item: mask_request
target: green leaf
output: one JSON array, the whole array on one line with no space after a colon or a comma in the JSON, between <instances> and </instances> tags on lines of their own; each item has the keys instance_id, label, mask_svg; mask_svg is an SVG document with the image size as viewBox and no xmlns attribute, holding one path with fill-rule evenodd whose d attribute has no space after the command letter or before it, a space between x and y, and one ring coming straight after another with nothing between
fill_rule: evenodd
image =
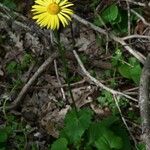
<instances>
[{"instance_id":1,"label":"green leaf","mask_svg":"<svg viewBox=\"0 0 150 150\"><path fill-rule=\"evenodd\" d=\"M113 124L113 126L111 126L112 131L118 136L122 138L123 144L123 146L121 150L131 150L131 145L130 141L129 136L125 128L123 128L125 127L120 125L122 124L118 121L117 123Z\"/></svg>"},{"instance_id":2,"label":"green leaf","mask_svg":"<svg viewBox=\"0 0 150 150\"><path fill-rule=\"evenodd\" d=\"M110 144L111 148L117 149L121 149L123 145L123 142L121 138L117 136L116 136L111 139L111 143Z\"/></svg>"},{"instance_id":3,"label":"green leaf","mask_svg":"<svg viewBox=\"0 0 150 150\"><path fill-rule=\"evenodd\" d=\"M105 23L110 22L110 24L113 20L114 22L116 18L117 20L118 13L118 9L117 5L114 4L112 5L106 9L102 12L102 19L104 19Z\"/></svg>"},{"instance_id":4,"label":"green leaf","mask_svg":"<svg viewBox=\"0 0 150 150\"><path fill-rule=\"evenodd\" d=\"M118 9L117 5L114 4L112 5L107 8L99 15L98 14L94 20L94 24L98 26L99 26L103 25L102 20L103 20L105 24L109 23L113 24L118 23L121 21L121 16L118 16L119 12L118 14Z\"/></svg>"},{"instance_id":5,"label":"green leaf","mask_svg":"<svg viewBox=\"0 0 150 150\"><path fill-rule=\"evenodd\" d=\"M146 147L144 143L140 143L137 145L138 149L139 150L146 150Z\"/></svg>"},{"instance_id":6,"label":"green leaf","mask_svg":"<svg viewBox=\"0 0 150 150\"><path fill-rule=\"evenodd\" d=\"M138 84L140 80L141 71L142 71L140 64L137 60L136 58L132 57L130 59L129 57L128 63L130 64L122 63L118 68L118 70L120 74L124 77L128 79L132 79L134 82L134 83Z\"/></svg>"},{"instance_id":7,"label":"green leaf","mask_svg":"<svg viewBox=\"0 0 150 150\"><path fill-rule=\"evenodd\" d=\"M131 79L130 70L131 69L130 66L125 63L124 63L122 64L118 67L118 69L119 73L124 77L128 79Z\"/></svg>"},{"instance_id":8,"label":"green leaf","mask_svg":"<svg viewBox=\"0 0 150 150\"><path fill-rule=\"evenodd\" d=\"M63 138L60 138L56 140L52 145L51 150L67 150L67 146L68 142L67 139Z\"/></svg>"},{"instance_id":9,"label":"green leaf","mask_svg":"<svg viewBox=\"0 0 150 150\"><path fill-rule=\"evenodd\" d=\"M104 127L110 128L113 124L118 122L118 118L115 116L110 116L106 118L105 118L101 121L100 125Z\"/></svg>"},{"instance_id":10,"label":"green leaf","mask_svg":"<svg viewBox=\"0 0 150 150\"><path fill-rule=\"evenodd\" d=\"M99 138L102 134L103 127L101 127L100 122L95 123L94 121L90 126L88 130L88 133L89 141L87 145L95 144L94 143L95 141L99 139Z\"/></svg>"},{"instance_id":11,"label":"green leaf","mask_svg":"<svg viewBox=\"0 0 150 150\"><path fill-rule=\"evenodd\" d=\"M138 84L140 80L141 72L142 70L140 65L136 65L135 67L131 69L130 73L131 77L134 82L134 83Z\"/></svg>"},{"instance_id":12,"label":"green leaf","mask_svg":"<svg viewBox=\"0 0 150 150\"><path fill-rule=\"evenodd\" d=\"M123 145L123 142L121 138L117 136L110 130L106 128L105 129L104 131L103 129L103 134L95 143L95 147L96 145L97 149L102 150L116 149L117 150L121 149Z\"/></svg>"},{"instance_id":13,"label":"green leaf","mask_svg":"<svg viewBox=\"0 0 150 150\"><path fill-rule=\"evenodd\" d=\"M80 141L81 137L84 133L85 131L89 126L91 122L92 114L93 114L91 110L87 109L83 109L85 110L79 110L81 111L77 112L77 114L75 110L70 111L66 116L65 121L65 126L60 135L62 137L63 137L67 138L70 144L74 143L75 144Z\"/></svg>"},{"instance_id":14,"label":"green leaf","mask_svg":"<svg viewBox=\"0 0 150 150\"><path fill-rule=\"evenodd\" d=\"M88 134L89 140L88 145L92 144L97 140L104 134L102 133L106 131L105 130L110 128L114 123L116 123L117 120L118 122L118 118L114 116L109 116L111 117L108 117L104 119L100 122L92 123L89 128L88 130Z\"/></svg>"},{"instance_id":15,"label":"green leaf","mask_svg":"<svg viewBox=\"0 0 150 150\"><path fill-rule=\"evenodd\" d=\"M14 74L16 71L17 67L17 63L15 61L11 61L6 67L7 72L10 74Z\"/></svg>"},{"instance_id":16,"label":"green leaf","mask_svg":"<svg viewBox=\"0 0 150 150\"><path fill-rule=\"evenodd\" d=\"M142 70L140 64L137 60L136 58L132 57L130 59L129 57L129 62L132 66L133 64L133 67L131 67L130 74L133 81L137 84L139 83Z\"/></svg>"}]
</instances>

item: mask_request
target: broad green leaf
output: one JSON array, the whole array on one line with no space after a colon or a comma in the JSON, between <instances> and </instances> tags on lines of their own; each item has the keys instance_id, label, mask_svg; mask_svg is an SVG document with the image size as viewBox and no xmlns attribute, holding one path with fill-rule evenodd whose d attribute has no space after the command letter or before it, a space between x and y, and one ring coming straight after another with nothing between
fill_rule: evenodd
<instances>
[{"instance_id":1,"label":"broad green leaf","mask_svg":"<svg viewBox=\"0 0 150 150\"><path fill-rule=\"evenodd\" d=\"M107 142L104 138L99 138L95 143L95 148L96 146L97 150L111 150L111 149Z\"/></svg>"},{"instance_id":2,"label":"broad green leaf","mask_svg":"<svg viewBox=\"0 0 150 150\"><path fill-rule=\"evenodd\" d=\"M125 63L123 64L121 64L118 68L119 73L124 77L128 79L131 79L130 71L131 67Z\"/></svg>"},{"instance_id":3,"label":"broad green leaf","mask_svg":"<svg viewBox=\"0 0 150 150\"><path fill-rule=\"evenodd\" d=\"M137 84L139 83L142 70L140 64L136 58L132 57L130 58L129 59L129 63L134 67L131 67L130 74L133 81Z\"/></svg>"},{"instance_id":4,"label":"broad green leaf","mask_svg":"<svg viewBox=\"0 0 150 150\"><path fill-rule=\"evenodd\" d=\"M146 147L144 143L140 143L137 145L138 149L139 150L146 150Z\"/></svg>"},{"instance_id":5,"label":"broad green leaf","mask_svg":"<svg viewBox=\"0 0 150 150\"><path fill-rule=\"evenodd\" d=\"M99 15L97 15L94 21L94 24L98 26L99 26L103 25L102 21L104 21L105 24L109 23L113 24L118 23L121 21L121 16L118 16L119 12L118 14L118 9L117 5L114 4L112 5L107 8Z\"/></svg>"},{"instance_id":6,"label":"broad green leaf","mask_svg":"<svg viewBox=\"0 0 150 150\"><path fill-rule=\"evenodd\" d=\"M137 60L136 58L132 57L128 60L129 65L125 63L120 65L118 68L119 73L124 77L128 79L132 79L134 82L134 83L138 84L140 79L141 72L142 70L140 64Z\"/></svg>"},{"instance_id":7,"label":"broad green leaf","mask_svg":"<svg viewBox=\"0 0 150 150\"><path fill-rule=\"evenodd\" d=\"M60 138L56 140L52 145L51 150L67 150L67 146L68 142L67 139L63 138Z\"/></svg>"},{"instance_id":8,"label":"broad green leaf","mask_svg":"<svg viewBox=\"0 0 150 150\"><path fill-rule=\"evenodd\" d=\"M105 130L109 129L114 123L116 123L117 120L118 122L118 118L114 116L109 116L111 117L108 117L104 119L100 122L96 122L91 124L88 130L88 134L89 140L88 145L92 144L97 140L104 134Z\"/></svg>"},{"instance_id":9,"label":"broad green leaf","mask_svg":"<svg viewBox=\"0 0 150 150\"><path fill-rule=\"evenodd\" d=\"M123 144L122 139L114 134L112 131L106 128L105 129L104 131L103 129L103 135L95 142L95 146L100 150L109 150L114 149L118 150L122 148Z\"/></svg>"},{"instance_id":10,"label":"broad green leaf","mask_svg":"<svg viewBox=\"0 0 150 150\"><path fill-rule=\"evenodd\" d=\"M81 136L83 135L85 131L89 126L91 122L92 114L94 113L88 109L83 109L76 113L75 110L70 111L66 116L65 121L65 125L63 130L62 131L60 136L63 137L67 138L70 144L74 143L74 144L80 141L81 140Z\"/></svg>"},{"instance_id":11,"label":"broad green leaf","mask_svg":"<svg viewBox=\"0 0 150 150\"><path fill-rule=\"evenodd\" d=\"M118 123L114 124L112 125L114 126L111 126L112 131L118 136L122 138L123 144L123 146L121 150L131 150L131 145L130 141L129 136L125 128L123 127L125 126L121 126L121 122L120 124L118 120Z\"/></svg>"},{"instance_id":12,"label":"broad green leaf","mask_svg":"<svg viewBox=\"0 0 150 150\"><path fill-rule=\"evenodd\" d=\"M103 119L100 123L101 126L109 128L112 126L113 126L113 124L118 122L118 118L114 116L110 116L108 117Z\"/></svg>"},{"instance_id":13,"label":"broad green leaf","mask_svg":"<svg viewBox=\"0 0 150 150\"><path fill-rule=\"evenodd\" d=\"M94 144L95 141L99 139L102 134L103 127L100 125L100 122L95 122L91 124L88 130L88 136L89 140L88 145L93 144Z\"/></svg>"},{"instance_id":14,"label":"broad green leaf","mask_svg":"<svg viewBox=\"0 0 150 150\"><path fill-rule=\"evenodd\" d=\"M114 20L117 19L118 13L118 9L117 5L113 4L114 5L109 6L107 9L102 12L102 18L104 19L105 23L108 22L116 21Z\"/></svg>"},{"instance_id":15,"label":"broad green leaf","mask_svg":"<svg viewBox=\"0 0 150 150\"><path fill-rule=\"evenodd\" d=\"M121 138L117 136L116 136L111 139L111 143L110 144L111 148L117 149L121 149L123 145L123 142Z\"/></svg>"},{"instance_id":16,"label":"broad green leaf","mask_svg":"<svg viewBox=\"0 0 150 150\"><path fill-rule=\"evenodd\" d=\"M130 70L130 74L133 81L137 84L138 84L140 80L141 72L142 70L140 65L136 65L135 67Z\"/></svg>"}]
</instances>

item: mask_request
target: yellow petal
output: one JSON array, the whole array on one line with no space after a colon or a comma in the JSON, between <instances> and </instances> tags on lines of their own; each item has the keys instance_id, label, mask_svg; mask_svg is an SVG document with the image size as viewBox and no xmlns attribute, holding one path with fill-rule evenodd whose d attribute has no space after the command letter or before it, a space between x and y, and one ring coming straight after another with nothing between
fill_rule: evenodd
<instances>
[{"instance_id":1,"label":"yellow petal","mask_svg":"<svg viewBox=\"0 0 150 150\"><path fill-rule=\"evenodd\" d=\"M31 11L37 11L39 13L46 12L47 11L46 7L41 6L37 5L35 5L33 6Z\"/></svg>"},{"instance_id":2,"label":"yellow petal","mask_svg":"<svg viewBox=\"0 0 150 150\"><path fill-rule=\"evenodd\" d=\"M56 0L57 5L60 1L61 0Z\"/></svg>"},{"instance_id":3,"label":"yellow petal","mask_svg":"<svg viewBox=\"0 0 150 150\"><path fill-rule=\"evenodd\" d=\"M59 6L63 6L67 1L68 3L68 0L64 0L60 2Z\"/></svg>"},{"instance_id":4,"label":"yellow petal","mask_svg":"<svg viewBox=\"0 0 150 150\"><path fill-rule=\"evenodd\" d=\"M67 18L65 18L60 14L58 14L58 16L64 27L67 25L68 25L68 23L66 19Z\"/></svg>"},{"instance_id":5,"label":"yellow petal","mask_svg":"<svg viewBox=\"0 0 150 150\"><path fill-rule=\"evenodd\" d=\"M67 19L71 21L71 17L68 15L64 13L60 12L60 14L67 18Z\"/></svg>"},{"instance_id":6,"label":"yellow petal","mask_svg":"<svg viewBox=\"0 0 150 150\"><path fill-rule=\"evenodd\" d=\"M62 9L75 5L71 3L63 6L61 6L61 10Z\"/></svg>"},{"instance_id":7,"label":"yellow petal","mask_svg":"<svg viewBox=\"0 0 150 150\"><path fill-rule=\"evenodd\" d=\"M63 9L60 11L71 15L72 13L73 15L73 11L70 9L64 8L66 9Z\"/></svg>"}]
</instances>

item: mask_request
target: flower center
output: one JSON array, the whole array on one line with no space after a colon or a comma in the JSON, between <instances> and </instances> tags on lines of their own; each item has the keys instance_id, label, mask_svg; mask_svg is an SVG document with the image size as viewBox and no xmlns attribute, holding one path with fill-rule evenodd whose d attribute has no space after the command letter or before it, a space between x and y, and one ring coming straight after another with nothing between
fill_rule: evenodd
<instances>
[{"instance_id":1,"label":"flower center","mask_svg":"<svg viewBox=\"0 0 150 150\"><path fill-rule=\"evenodd\" d=\"M60 12L60 8L58 4L54 3L52 3L48 5L47 10L50 14L55 15L59 13Z\"/></svg>"}]
</instances>

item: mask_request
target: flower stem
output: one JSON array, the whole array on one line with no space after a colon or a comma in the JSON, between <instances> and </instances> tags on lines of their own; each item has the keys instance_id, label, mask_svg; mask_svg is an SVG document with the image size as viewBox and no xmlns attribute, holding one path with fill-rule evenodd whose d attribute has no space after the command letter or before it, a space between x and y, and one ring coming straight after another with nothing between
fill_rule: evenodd
<instances>
[{"instance_id":1,"label":"flower stem","mask_svg":"<svg viewBox=\"0 0 150 150\"><path fill-rule=\"evenodd\" d=\"M65 75L66 81L68 86L68 90L72 100L72 105L73 103L72 108L74 108L76 112L78 112L75 101L73 95L71 88L70 80L69 77L69 73L67 60L65 56L65 53L66 51L63 45L61 44L60 39L60 35L56 30L55 35L57 41L59 53L61 57L63 64Z\"/></svg>"}]
</instances>

